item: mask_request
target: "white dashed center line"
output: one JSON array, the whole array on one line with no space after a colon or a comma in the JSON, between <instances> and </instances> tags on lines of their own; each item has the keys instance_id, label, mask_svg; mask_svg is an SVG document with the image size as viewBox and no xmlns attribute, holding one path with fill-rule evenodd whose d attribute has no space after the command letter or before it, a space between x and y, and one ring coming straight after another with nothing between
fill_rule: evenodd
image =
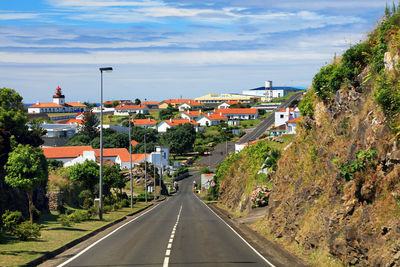
<instances>
[{"instance_id":1,"label":"white dashed center line","mask_svg":"<svg viewBox=\"0 0 400 267\"><path fill-rule=\"evenodd\" d=\"M182 209L182 206L181 206L178 214L176 222L172 230L171 234L167 247L164 260L163 267L168 267L169 264L169 260L171 252L172 245L176 230L177 226L179 222L180 217Z\"/></svg>"}]
</instances>

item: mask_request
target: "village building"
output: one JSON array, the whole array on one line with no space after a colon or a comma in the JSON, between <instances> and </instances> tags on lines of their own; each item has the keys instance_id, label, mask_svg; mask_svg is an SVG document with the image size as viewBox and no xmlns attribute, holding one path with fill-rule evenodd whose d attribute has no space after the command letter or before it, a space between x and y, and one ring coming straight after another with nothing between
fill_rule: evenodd
<instances>
[{"instance_id":1,"label":"village building","mask_svg":"<svg viewBox=\"0 0 400 267\"><path fill-rule=\"evenodd\" d=\"M216 107L218 107L218 109L223 109L230 108L230 106L239 104L243 104L239 101L224 101L224 102L220 104Z\"/></svg>"},{"instance_id":2,"label":"village building","mask_svg":"<svg viewBox=\"0 0 400 267\"><path fill-rule=\"evenodd\" d=\"M225 116L230 120L254 120L258 118L258 111L257 109L249 108L237 108L231 109L227 108L229 109L220 109L213 111L213 113L218 114Z\"/></svg>"},{"instance_id":3,"label":"village building","mask_svg":"<svg viewBox=\"0 0 400 267\"><path fill-rule=\"evenodd\" d=\"M239 101L245 104L261 102L261 98L257 96L253 96L238 94L223 94L219 95L214 93L215 94L209 94L196 98L195 99L195 100L204 104L211 103L216 103L220 104L227 101Z\"/></svg>"},{"instance_id":4,"label":"village building","mask_svg":"<svg viewBox=\"0 0 400 267\"><path fill-rule=\"evenodd\" d=\"M200 110L196 111L182 111L180 114L182 119L188 119L195 120L199 118L201 116L202 112L203 111Z\"/></svg>"},{"instance_id":5,"label":"village building","mask_svg":"<svg viewBox=\"0 0 400 267\"><path fill-rule=\"evenodd\" d=\"M133 119L132 121L134 126L135 126L147 129L147 128L151 128L156 129L157 127L157 121L155 119L149 118L147 119Z\"/></svg>"},{"instance_id":6,"label":"village building","mask_svg":"<svg viewBox=\"0 0 400 267\"><path fill-rule=\"evenodd\" d=\"M189 119L168 119L170 120L165 120L160 123L157 127L158 132L161 133L165 133L167 130L168 129L175 126L187 124L187 123L192 124L195 128L196 131L198 131L198 124L195 120Z\"/></svg>"},{"instance_id":7,"label":"village building","mask_svg":"<svg viewBox=\"0 0 400 267\"><path fill-rule=\"evenodd\" d=\"M228 118L221 113L217 114L211 113L202 113L201 115L196 121L199 125L204 126L213 126L218 125L222 122L228 122Z\"/></svg>"},{"instance_id":8,"label":"village building","mask_svg":"<svg viewBox=\"0 0 400 267\"><path fill-rule=\"evenodd\" d=\"M144 101L140 103L143 105L146 105L148 108L154 110L160 108L158 107L160 103L159 101Z\"/></svg>"},{"instance_id":9,"label":"village building","mask_svg":"<svg viewBox=\"0 0 400 267\"><path fill-rule=\"evenodd\" d=\"M190 99L170 99L162 101L158 104L159 109L165 109L169 107L177 108L182 104L186 102L193 101L194 103L194 100Z\"/></svg>"},{"instance_id":10,"label":"village building","mask_svg":"<svg viewBox=\"0 0 400 267\"><path fill-rule=\"evenodd\" d=\"M115 107L114 115L117 116L129 116L129 114L145 114L145 115L149 114L149 110L147 106L145 105L119 105Z\"/></svg>"},{"instance_id":11,"label":"village building","mask_svg":"<svg viewBox=\"0 0 400 267\"><path fill-rule=\"evenodd\" d=\"M299 111L298 107L291 107L293 108L288 108L279 110L275 112L275 119L274 126L276 127L281 125L285 125L287 121L293 119L293 118L297 118L301 116L300 109Z\"/></svg>"},{"instance_id":12,"label":"village building","mask_svg":"<svg viewBox=\"0 0 400 267\"><path fill-rule=\"evenodd\" d=\"M286 134L296 134L296 128L299 121L300 123L301 119L300 117L296 117L296 118L291 119L287 121L286 121L285 125L286 123L286 130L287 128Z\"/></svg>"},{"instance_id":13,"label":"village building","mask_svg":"<svg viewBox=\"0 0 400 267\"><path fill-rule=\"evenodd\" d=\"M201 103L193 100L189 100L185 102L184 102L178 106L178 110L180 111L191 110L197 110L205 106Z\"/></svg>"},{"instance_id":14,"label":"village building","mask_svg":"<svg viewBox=\"0 0 400 267\"><path fill-rule=\"evenodd\" d=\"M88 109L85 105L80 103L81 102L72 102L66 103L65 101L65 97L62 93L60 88L59 85L56 89L56 92L54 96L53 94L53 102L51 103L42 103L38 102L34 105L29 106L28 109L28 113L66 113L83 112L88 110Z\"/></svg>"}]
</instances>

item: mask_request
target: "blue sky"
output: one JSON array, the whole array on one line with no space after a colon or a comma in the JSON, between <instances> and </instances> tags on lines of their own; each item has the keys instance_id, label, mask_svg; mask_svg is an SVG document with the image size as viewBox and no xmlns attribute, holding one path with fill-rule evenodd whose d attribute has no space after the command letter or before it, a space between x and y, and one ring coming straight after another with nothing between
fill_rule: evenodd
<instances>
[{"instance_id":1,"label":"blue sky","mask_svg":"<svg viewBox=\"0 0 400 267\"><path fill-rule=\"evenodd\" d=\"M309 86L315 73L333 58L334 53L341 54L350 45L364 39L379 21L384 11L386 0L337 0L333 1L295 0L278 1L261 0L135 0L16 0L0 2L0 87L13 88L23 96L26 103L51 101L51 96L58 85L63 89L67 101L84 101L99 102L100 75L98 67L112 66L114 71L104 75L104 99L134 99L161 100L169 98L192 98L210 93L240 92L245 89L263 86L266 80L272 80L276 86Z\"/></svg>"}]
</instances>

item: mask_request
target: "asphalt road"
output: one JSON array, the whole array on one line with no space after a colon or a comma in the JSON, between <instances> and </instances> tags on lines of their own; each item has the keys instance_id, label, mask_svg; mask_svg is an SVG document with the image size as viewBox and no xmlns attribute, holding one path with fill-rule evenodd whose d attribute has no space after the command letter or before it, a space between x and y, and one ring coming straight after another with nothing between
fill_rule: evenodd
<instances>
[{"instance_id":1,"label":"asphalt road","mask_svg":"<svg viewBox=\"0 0 400 267\"><path fill-rule=\"evenodd\" d=\"M250 142L257 139L259 137L264 133L265 133L268 128L274 123L274 120L275 112L272 112L270 115L257 125L257 127L252 131L243 136L237 143L243 143ZM277 110L283 109L289 107L292 102L300 98L303 93L304 92L298 92L300 93L293 94L287 101L277 108Z\"/></svg>"},{"instance_id":2,"label":"asphalt road","mask_svg":"<svg viewBox=\"0 0 400 267\"><path fill-rule=\"evenodd\" d=\"M58 266L186 266L273 266L251 247L211 210L191 192L194 178L199 182L199 174L195 175L180 181L180 188L177 194L142 215L137 217L115 231L101 239L94 244L88 246L74 257Z\"/></svg>"}]
</instances>

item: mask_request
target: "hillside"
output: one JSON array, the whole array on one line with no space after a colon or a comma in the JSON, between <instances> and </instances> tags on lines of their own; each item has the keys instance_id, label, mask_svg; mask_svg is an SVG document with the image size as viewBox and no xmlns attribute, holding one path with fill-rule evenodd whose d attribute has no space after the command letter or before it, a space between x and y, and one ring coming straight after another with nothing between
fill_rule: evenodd
<instances>
[{"instance_id":1,"label":"hillside","mask_svg":"<svg viewBox=\"0 0 400 267\"><path fill-rule=\"evenodd\" d=\"M299 106L304 116L297 134L289 148L284 152L278 162L277 171L264 182L271 188L266 216L253 227L270 239L282 244L291 251L303 257L309 264L317 266L339 266L343 265L370 266L400 266L400 85L399 80L400 14L396 11L386 10L386 16L374 31L369 34L368 40L350 47L341 57L335 58L331 64L324 66L314 78L312 88L307 92ZM252 179L249 185L249 177L253 177L263 160L256 155L257 161L252 160L253 153L244 151L240 155L230 158L222 165L227 170L218 176L219 184L219 201L231 211L242 214L251 207L248 203L251 191L257 184L257 179ZM245 165L246 162L255 162L255 165Z\"/></svg>"}]
</instances>

